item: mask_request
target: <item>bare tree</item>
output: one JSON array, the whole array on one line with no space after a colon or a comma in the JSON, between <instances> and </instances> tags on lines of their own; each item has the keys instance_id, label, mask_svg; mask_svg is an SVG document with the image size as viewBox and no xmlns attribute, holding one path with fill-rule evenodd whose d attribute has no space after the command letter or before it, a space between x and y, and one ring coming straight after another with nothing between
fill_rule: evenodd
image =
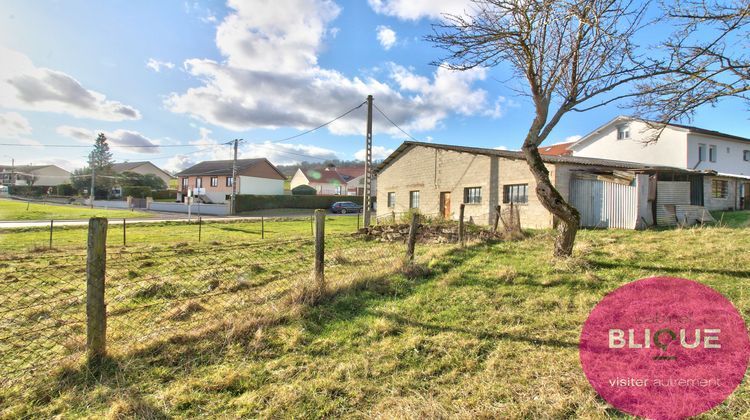
<instances>
[{"instance_id":1,"label":"bare tree","mask_svg":"<svg viewBox=\"0 0 750 420\"><path fill-rule=\"evenodd\" d=\"M649 2L618 0L475 0L469 10L461 15L445 15L443 23L434 26L434 33L427 39L448 50L450 54L437 64L461 71L475 67L509 66L517 78L524 81L521 93L531 98L535 114L522 145L524 155L537 184L536 193L543 206L555 216L558 222L558 233L554 247L554 256L571 256L580 220L579 214L553 186L538 149L567 112L584 111L627 98L632 98L643 93L636 88L639 82L672 70L669 56L660 59L650 55L641 55L634 41L637 34L648 25L645 18Z\"/></svg>"},{"instance_id":2,"label":"bare tree","mask_svg":"<svg viewBox=\"0 0 750 420\"><path fill-rule=\"evenodd\" d=\"M694 0L683 0L663 4L665 19L675 27L674 33L664 44L672 59L666 63L660 76L648 79L639 84L640 93L635 102L638 112L644 115L651 115L656 124L665 124L675 120L691 119L697 108L707 104L714 105L722 98L733 97L745 100L750 108L750 56L748 52L750 45L750 0L716 1Z\"/></svg>"}]
</instances>

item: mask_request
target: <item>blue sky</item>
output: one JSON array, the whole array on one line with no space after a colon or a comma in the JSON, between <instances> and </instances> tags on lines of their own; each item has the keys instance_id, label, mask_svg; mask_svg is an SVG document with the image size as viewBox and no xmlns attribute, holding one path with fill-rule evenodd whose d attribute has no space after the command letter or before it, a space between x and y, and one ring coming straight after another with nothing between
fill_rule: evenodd
<instances>
[{"instance_id":1,"label":"blue sky","mask_svg":"<svg viewBox=\"0 0 750 420\"><path fill-rule=\"evenodd\" d=\"M230 148L221 144L238 137L246 140L241 149L242 157L264 156L281 165L314 158L352 159L360 155L364 145L365 107L314 133L278 143L272 141L291 136L329 120L362 102L370 92L378 106L414 137L428 141L485 147L518 148L533 115L529 103L511 89L516 82L500 69L480 69L470 72L451 72L429 65L443 53L422 39L442 12L461 9L462 0L379 0L339 2L319 0L231 1L30 1L0 0L0 129L0 142L25 144L21 147L0 146L0 164L55 163L70 169L83 166L88 148L55 148L44 145L88 145L101 130L112 140L116 160L148 160L174 171L199 160L230 157ZM706 107L699 112L692 124L750 138L746 107L737 101L725 101L716 108ZM567 115L545 144L550 144L587 133L625 110L610 106L586 113ZM374 145L376 158L382 158L405 138L376 113Z\"/></svg>"}]
</instances>

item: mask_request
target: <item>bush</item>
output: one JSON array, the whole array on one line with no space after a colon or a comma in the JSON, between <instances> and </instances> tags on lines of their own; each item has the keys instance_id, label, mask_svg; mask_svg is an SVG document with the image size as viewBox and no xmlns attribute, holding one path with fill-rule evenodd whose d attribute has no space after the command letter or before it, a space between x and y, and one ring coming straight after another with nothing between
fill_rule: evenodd
<instances>
[{"instance_id":1,"label":"bush","mask_svg":"<svg viewBox=\"0 0 750 420\"><path fill-rule=\"evenodd\" d=\"M144 198L152 196L152 191L150 187L142 186L123 186L122 189L122 195L125 197L131 196L135 198Z\"/></svg>"},{"instance_id":2,"label":"bush","mask_svg":"<svg viewBox=\"0 0 750 420\"><path fill-rule=\"evenodd\" d=\"M363 200L363 196L350 196L300 195L238 195L236 198L236 208L237 212L256 210L284 208L313 209L325 209L330 208L333 203L340 201L351 201L361 205Z\"/></svg>"},{"instance_id":3,"label":"bush","mask_svg":"<svg viewBox=\"0 0 750 420\"><path fill-rule=\"evenodd\" d=\"M77 192L74 187L70 184L61 184L55 187L57 196L73 196L77 194Z\"/></svg>"},{"instance_id":4,"label":"bush","mask_svg":"<svg viewBox=\"0 0 750 420\"><path fill-rule=\"evenodd\" d=\"M306 185L299 185L291 190L292 195L317 195L317 191L313 187Z\"/></svg>"},{"instance_id":5,"label":"bush","mask_svg":"<svg viewBox=\"0 0 750 420\"><path fill-rule=\"evenodd\" d=\"M156 191L152 191L152 198L156 200L163 199L171 199L176 200L177 196L177 190L160 190Z\"/></svg>"},{"instance_id":6,"label":"bush","mask_svg":"<svg viewBox=\"0 0 750 420\"><path fill-rule=\"evenodd\" d=\"M28 197L35 197L46 196L49 188L48 186L30 186L26 185L22 186L16 185L9 185L9 194L12 195Z\"/></svg>"}]
</instances>

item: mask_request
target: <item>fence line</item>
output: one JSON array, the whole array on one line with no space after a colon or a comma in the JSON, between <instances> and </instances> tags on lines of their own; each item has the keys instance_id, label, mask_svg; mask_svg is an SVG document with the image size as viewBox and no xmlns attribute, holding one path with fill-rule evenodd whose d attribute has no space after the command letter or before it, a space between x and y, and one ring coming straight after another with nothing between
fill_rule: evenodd
<instances>
[{"instance_id":1,"label":"fence line","mask_svg":"<svg viewBox=\"0 0 750 420\"><path fill-rule=\"evenodd\" d=\"M0 386L15 386L34 377L33 372L50 368L68 361L98 362L106 355L125 357L142 346L165 345L170 337L256 315L275 313L286 305L299 301L299 290L307 288L313 292L312 299L302 300L307 304L315 304L319 298L349 284L376 276L388 276L404 264L415 263L420 252L435 252L434 247L416 247L420 216L414 213L407 243L366 241L353 236L354 232L330 232L327 225L336 226L337 219L328 218L322 210L315 215L313 237L281 238L213 245L181 243L144 249L120 246L118 235L106 235L120 231L103 218L92 218L89 222L86 253L43 253L29 257L0 259L0 274L7 280L0 284L0 341ZM123 244L128 243L135 225L123 225ZM107 242L116 242L116 247L107 247Z\"/></svg>"}]
</instances>

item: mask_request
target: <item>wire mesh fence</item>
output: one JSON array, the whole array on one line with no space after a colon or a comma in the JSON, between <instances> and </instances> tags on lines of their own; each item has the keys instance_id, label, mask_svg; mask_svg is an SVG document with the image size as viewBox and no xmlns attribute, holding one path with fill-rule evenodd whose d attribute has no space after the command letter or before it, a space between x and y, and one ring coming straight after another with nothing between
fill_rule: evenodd
<instances>
[{"instance_id":1,"label":"wire mesh fence","mask_svg":"<svg viewBox=\"0 0 750 420\"><path fill-rule=\"evenodd\" d=\"M154 242L167 243L227 242L269 239L282 239L295 237L313 237L313 215L288 217L258 217L250 219L239 219L193 218L190 222L184 221L161 222L157 223L141 220L119 219L110 219L107 247L139 246L153 244ZM72 225L62 221L51 220L43 225L25 228L0 228L0 252L12 252L29 251L40 252L52 249L82 249L86 247L87 233L87 225ZM327 220L328 230L333 233L351 233L363 226L361 215L352 214L337 216L329 216Z\"/></svg>"},{"instance_id":2,"label":"wire mesh fence","mask_svg":"<svg viewBox=\"0 0 750 420\"><path fill-rule=\"evenodd\" d=\"M253 240L253 232L244 232L249 240L224 243L209 241L178 242L166 245L112 246L110 242L117 241L118 225L109 226L106 241L106 259L97 260L92 251L90 233L88 249L58 250L38 254L18 253L0 256L0 382L1 387L18 386L55 366L79 362L92 355L92 340L96 341L98 329L106 341L102 348L109 356L126 358L136 352L168 345L173 340L190 335L224 331L241 320L282 315L300 303L299 292L315 280L315 259L321 255L326 276L318 299L358 287L363 283L389 277L408 265L406 239L387 242L375 241L352 233L330 232L330 219L325 221L325 235L317 246L315 237L278 238L261 241ZM438 250L434 247L417 247L416 262L423 261ZM96 272L102 273L101 315L96 307Z\"/></svg>"}]
</instances>

